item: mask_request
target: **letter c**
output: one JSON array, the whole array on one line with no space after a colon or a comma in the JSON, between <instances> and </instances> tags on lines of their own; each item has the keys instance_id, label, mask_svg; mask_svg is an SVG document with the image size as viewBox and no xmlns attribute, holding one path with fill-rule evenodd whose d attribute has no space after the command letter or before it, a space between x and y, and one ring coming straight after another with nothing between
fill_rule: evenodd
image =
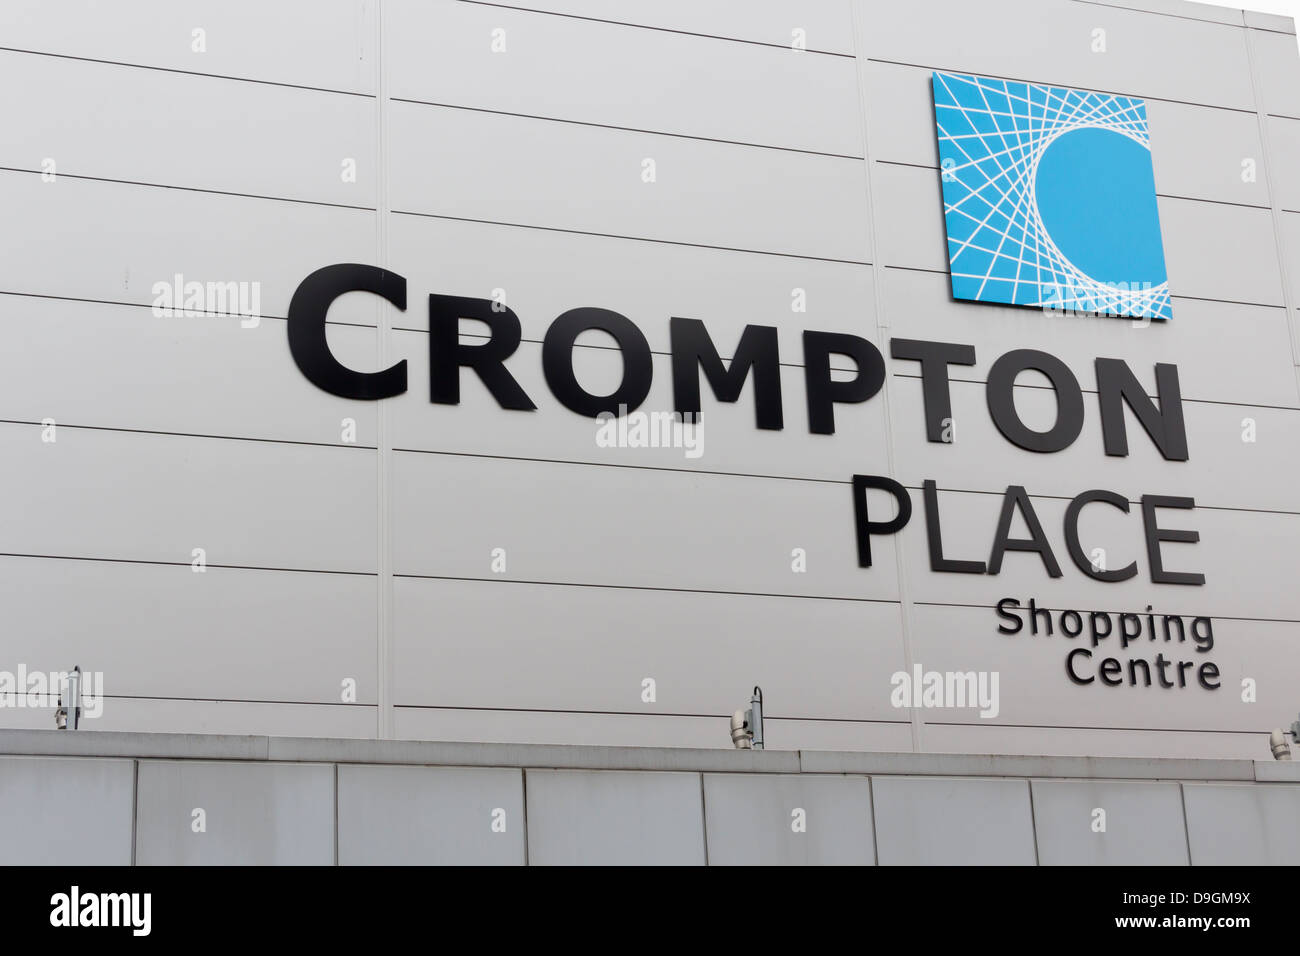
<instances>
[{"instance_id":1,"label":"letter c","mask_svg":"<svg viewBox=\"0 0 1300 956\"><path fill-rule=\"evenodd\" d=\"M1073 668L1073 658L1077 655L1081 655L1085 658L1091 658L1091 652L1085 648L1076 648L1067 655L1066 662L1066 666L1067 674L1074 683L1082 685L1086 685L1095 681L1095 677L1080 678L1075 672Z\"/></svg>"},{"instance_id":2,"label":"letter c","mask_svg":"<svg viewBox=\"0 0 1300 956\"><path fill-rule=\"evenodd\" d=\"M288 342L293 359L306 378L322 390L344 398L374 400L395 396L407 390L407 362L403 360L380 372L366 373L353 370L340 363L330 351L326 336L326 315L333 301L348 292L363 291L379 295L403 312L406 307L406 280L400 275L378 267L348 263L327 266L313 272L300 283L291 300L287 322Z\"/></svg>"}]
</instances>

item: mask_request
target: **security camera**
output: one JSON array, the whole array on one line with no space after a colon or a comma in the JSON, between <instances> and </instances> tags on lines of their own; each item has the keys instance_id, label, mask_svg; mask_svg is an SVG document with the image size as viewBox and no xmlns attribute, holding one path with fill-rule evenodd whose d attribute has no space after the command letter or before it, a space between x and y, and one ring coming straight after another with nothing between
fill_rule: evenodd
<instances>
[{"instance_id":1,"label":"security camera","mask_svg":"<svg viewBox=\"0 0 1300 956\"><path fill-rule=\"evenodd\" d=\"M736 710L731 719L731 737L733 745L736 749L764 749L762 702L762 689L755 686L749 710Z\"/></svg>"},{"instance_id":2,"label":"security camera","mask_svg":"<svg viewBox=\"0 0 1300 956\"><path fill-rule=\"evenodd\" d=\"M1280 761L1292 761L1291 748L1285 732L1281 728L1272 730L1270 737L1270 745L1274 759Z\"/></svg>"},{"instance_id":3,"label":"security camera","mask_svg":"<svg viewBox=\"0 0 1300 956\"><path fill-rule=\"evenodd\" d=\"M735 749L751 749L751 740L746 712L738 709L731 718L731 738Z\"/></svg>"},{"instance_id":4,"label":"security camera","mask_svg":"<svg viewBox=\"0 0 1300 956\"><path fill-rule=\"evenodd\" d=\"M80 700L81 696L81 672L79 666L74 666L73 671L69 673L66 682L67 690L65 704L64 694L60 693L55 718L56 730L78 729L81 716Z\"/></svg>"}]
</instances>

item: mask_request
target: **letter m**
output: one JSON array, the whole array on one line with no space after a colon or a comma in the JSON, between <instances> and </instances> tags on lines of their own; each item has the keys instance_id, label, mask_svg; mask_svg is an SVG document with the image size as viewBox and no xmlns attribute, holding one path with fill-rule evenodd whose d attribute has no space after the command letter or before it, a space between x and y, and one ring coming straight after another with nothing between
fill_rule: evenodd
<instances>
[{"instance_id":1,"label":"letter m","mask_svg":"<svg viewBox=\"0 0 1300 956\"><path fill-rule=\"evenodd\" d=\"M671 317L670 329L675 410L684 416L701 413L701 394L699 371L703 371L715 396L719 401L733 403L737 401L751 370L754 374L756 423L759 429L781 430L783 425L778 339L776 327L749 325L745 327L729 368L724 365L703 323L695 319Z\"/></svg>"}]
</instances>

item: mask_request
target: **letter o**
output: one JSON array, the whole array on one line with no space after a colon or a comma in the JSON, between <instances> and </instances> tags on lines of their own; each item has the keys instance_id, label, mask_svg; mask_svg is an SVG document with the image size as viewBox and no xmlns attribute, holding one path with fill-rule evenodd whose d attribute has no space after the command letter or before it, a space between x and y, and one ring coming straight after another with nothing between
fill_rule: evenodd
<instances>
[{"instance_id":1,"label":"letter o","mask_svg":"<svg viewBox=\"0 0 1300 956\"><path fill-rule=\"evenodd\" d=\"M543 372L551 391L559 402L572 411L594 419L604 412L620 414L620 406L625 406L628 411L634 410L644 402L649 392L653 371L650 347L642 332L625 316L605 309L586 307L569 310L559 316L547 330L542 347ZM577 336L591 329L600 329L614 337L623 356L623 378L618 388L608 396L596 396L586 391L577 380L572 364L572 352Z\"/></svg>"},{"instance_id":2,"label":"letter o","mask_svg":"<svg viewBox=\"0 0 1300 956\"><path fill-rule=\"evenodd\" d=\"M1071 445L1080 434L1084 423L1084 409L1082 392L1076 377L1062 361L1047 353L1035 350L1024 349L1010 351L998 358L990 370L986 387L986 396L990 414L997 428L1012 443L1027 450L1043 453L1057 452ZM1057 420L1048 432L1036 432L1024 424L1015 408L1014 389L1016 378L1025 370L1038 370L1051 381L1057 402Z\"/></svg>"}]
</instances>

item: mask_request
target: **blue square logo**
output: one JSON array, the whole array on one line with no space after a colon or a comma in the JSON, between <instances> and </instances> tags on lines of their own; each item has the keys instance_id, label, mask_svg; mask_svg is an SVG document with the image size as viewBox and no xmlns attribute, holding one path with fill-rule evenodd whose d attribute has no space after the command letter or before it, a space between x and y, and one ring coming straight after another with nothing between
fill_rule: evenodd
<instances>
[{"instance_id":1,"label":"blue square logo","mask_svg":"<svg viewBox=\"0 0 1300 956\"><path fill-rule=\"evenodd\" d=\"M1153 173L1145 102L1134 98L935 71L933 89L953 298L1159 320L1172 318Z\"/></svg>"}]
</instances>

